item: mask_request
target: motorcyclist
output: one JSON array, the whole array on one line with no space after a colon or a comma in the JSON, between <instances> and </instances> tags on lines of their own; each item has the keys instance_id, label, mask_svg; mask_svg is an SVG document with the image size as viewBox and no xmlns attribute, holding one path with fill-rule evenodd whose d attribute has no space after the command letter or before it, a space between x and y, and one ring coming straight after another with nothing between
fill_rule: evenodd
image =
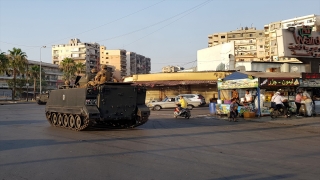
<instances>
[{"instance_id":1,"label":"motorcyclist","mask_svg":"<svg viewBox=\"0 0 320 180\"><path fill-rule=\"evenodd\" d=\"M185 111L185 110L187 107L187 102L181 94L179 101L180 106L181 104L181 110L179 111L179 115L180 114Z\"/></svg>"},{"instance_id":2,"label":"motorcyclist","mask_svg":"<svg viewBox=\"0 0 320 180\"><path fill-rule=\"evenodd\" d=\"M284 110L284 114L287 118L288 117L287 114L288 109L287 108L284 104L284 102L287 102L287 99L286 99L282 96L280 92L276 92L274 95L273 97L272 95L271 102L275 102L276 106L276 107L278 110L282 108Z\"/></svg>"}]
</instances>

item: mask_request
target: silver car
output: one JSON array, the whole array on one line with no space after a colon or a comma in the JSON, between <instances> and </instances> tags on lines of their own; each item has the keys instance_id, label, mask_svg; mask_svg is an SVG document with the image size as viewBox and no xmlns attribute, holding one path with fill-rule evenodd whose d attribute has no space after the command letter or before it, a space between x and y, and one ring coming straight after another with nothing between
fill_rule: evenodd
<instances>
[{"instance_id":1,"label":"silver car","mask_svg":"<svg viewBox=\"0 0 320 180\"><path fill-rule=\"evenodd\" d=\"M178 96L176 97L167 97L161 101L155 102L151 102L146 105L150 108L150 109L158 111L159 110L167 108L171 108L173 109L175 108L177 103L178 103ZM190 101L188 98L184 97L184 98L187 102L188 103L187 108L191 110L192 109L195 107L199 106L199 103L195 101Z\"/></svg>"}]
</instances>

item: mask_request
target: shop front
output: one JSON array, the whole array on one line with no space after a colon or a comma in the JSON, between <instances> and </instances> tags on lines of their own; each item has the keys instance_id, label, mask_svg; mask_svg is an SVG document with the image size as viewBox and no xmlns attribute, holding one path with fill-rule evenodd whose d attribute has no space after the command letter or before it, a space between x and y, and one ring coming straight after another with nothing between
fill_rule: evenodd
<instances>
[{"instance_id":1,"label":"shop front","mask_svg":"<svg viewBox=\"0 0 320 180\"><path fill-rule=\"evenodd\" d=\"M314 105L314 111L316 114L320 114L320 73L302 73L302 77L300 80L300 88L302 88L306 90L310 95L312 98Z\"/></svg>"},{"instance_id":2,"label":"shop front","mask_svg":"<svg viewBox=\"0 0 320 180\"><path fill-rule=\"evenodd\" d=\"M218 97L219 97L221 104L217 104L216 110L218 114L229 114L229 103L231 98L230 94L232 89L236 89L238 91L240 99L244 97L244 93L247 89L252 94L254 101L250 104L246 104L241 101L238 110L240 114L247 111L254 112L259 116L267 115L271 114L269 110L271 106L271 98L275 92L280 90L283 96L288 100L291 107L295 108L294 100L295 100L296 89L300 86L300 73L296 73L264 72L235 72L228 76L218 83ZM229 92L223 92L229 89ZM227 99L225 94L229 95ZM224 103L221 102L224 99Z\"/></svg>"},{"instance_id":3,"label":"shop front","mask_svg":"<svg viewBox=\"0 0 320 180\"><path fill-rule=\"evenodd\" d=\"M300 85L300 78L298 77L287 78L287 77L282 78L276 77L269 78L259 78L260 88L261 94L263 94L265 98L264 99L263 108L268 110L271 106L271 99L274 94L278 91L280 91L281 95L288 100L288 105L292 108L291 111L295 112L296 107L294 101L295 103L295 98L297 90L297 89Z\"/></svg>"}]
</instances>

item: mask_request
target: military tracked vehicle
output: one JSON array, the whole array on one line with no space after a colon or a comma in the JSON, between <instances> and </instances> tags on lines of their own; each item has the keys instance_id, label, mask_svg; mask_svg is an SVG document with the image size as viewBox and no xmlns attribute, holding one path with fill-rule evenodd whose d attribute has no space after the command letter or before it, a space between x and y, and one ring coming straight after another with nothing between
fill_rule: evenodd
<instances>
[{"instance_id":1,"label":"military tracked vehicle","mask_svg":"<svg viewBox=\"0 0 320 180\"><path fill-rule=\"evenodd\" d=\"M143 87L132 86L132 83L122 83L106 82L92 86L88 84L84 87L80 84L80 87L76 87L68 86L61 89L51 90L50 95L45 108L46 117L50 124L57 127L61 127L78 131L84 130L90 127L109 128L133 128L141 125L147 122L150 114L149 108L145 105L146 89ZM85 78L81 78L80 82L86 82Z\"/></svg>"},{"instance_id":2,"label":"military tracked vehicle","mask_svg":"<svg viewBox=\"0 0 320 180\"><path fill-rule=\"evenodd\" d=\"M49 96L49 92L47 92L39 95L39 99L37 99L37 104L41 105L45 105L47 103Z\"/></svg>"}]
</instances>

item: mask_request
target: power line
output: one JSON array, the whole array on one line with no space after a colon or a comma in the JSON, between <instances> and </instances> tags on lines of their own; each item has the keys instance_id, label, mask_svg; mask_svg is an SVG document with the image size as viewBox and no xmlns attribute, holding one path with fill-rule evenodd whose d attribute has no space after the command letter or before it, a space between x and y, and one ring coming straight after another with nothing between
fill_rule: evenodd
<instances>
[{"instance_id":1,"label":"power line","mask_svg":"<svg viewBox=\"0 0 320 180\"><path fill-rule=\"evenodd\" d=\"M75 35L60 39L59 40L48 43L45 43L45 45L51 44L62 40L67 39L71 37L74 37L85 33L102 27L115 22L123 19L130 16L138 13L142 11L152 7L165 1L167 0L162 0L156 3L146 7L134 12L119 18L104 24L88 30L84 31L80 33L76 34ZM17 44L1 41L0 42L8 44L20 46L27 47L33 47L29 49L26 50L29 50L33 48L40 47L44 46L42 45L37 46L23 45Z\"/></svg>"},{"instance_id":2,"label":"power line","mask_svg":"<svg viewBox=\"0 0 320 180\"><path fill-rule=\"evenodd\" d=\"M150 33L130 43L123 46L127 46L132 44L152 34L153 34L158 31L170 25L179 20L195 11L203 6L207 4L211 1L213 0L209 0L196 6L186 11L183 11L185 12L178 14L180 15L189 11L190 11L190 12L177 19L170 23Z\"/></svg>"},{"instance_id":3,"label":"power line","mask_svg":"<svg viewBox=\"0 0 320 180\"><path fill-rule=\"evenodd\" d=\"M0 41L2 43L14 45L18 46L29 47L42 47L40 46L35 46L23 45L11 43L2 41Z\"/></svg>"},{"instance_id":4,"label":"power line","mask_svg":"<svg viewBox=\"0 0 320 180\"><path fill-rule=\"evenodd\" d=\"M193 10L191 9L199 8L197 7L202 6L210 1L211 1L213 0L208 0L198 5L184 11L168 18L158 22L150 25L133 31L120 35L105 39L97 41L95 42L101 42L109 40L114 39L128 35L144 30L157 25L167 21L183 14L187 12ZM159 29L158 30L162 29L163 28L167 26L165 26ZM176 19L174 22L177 21ZM172 23L168 24L169 25Z\"/></svg>"},{"instance_id":5,"label":"power line","mask_svg":"<svg viewBox=\"0 0 320 180\"><path fill-rule=\"evenodd\" d=\"M90 31L97 29L110 24L118 21L130 16L138 13L149 8L161 3L165 1L166 0L163 0L154 4L144 8L132 13L119 18L114 20L107 23L94 28L90 29L74 35L72 36L67 37L50 43L49 44L57 42L61 40L68 39L68 38L77 36L81 34L83 34Z\"/></svg>"}]
</instances>

